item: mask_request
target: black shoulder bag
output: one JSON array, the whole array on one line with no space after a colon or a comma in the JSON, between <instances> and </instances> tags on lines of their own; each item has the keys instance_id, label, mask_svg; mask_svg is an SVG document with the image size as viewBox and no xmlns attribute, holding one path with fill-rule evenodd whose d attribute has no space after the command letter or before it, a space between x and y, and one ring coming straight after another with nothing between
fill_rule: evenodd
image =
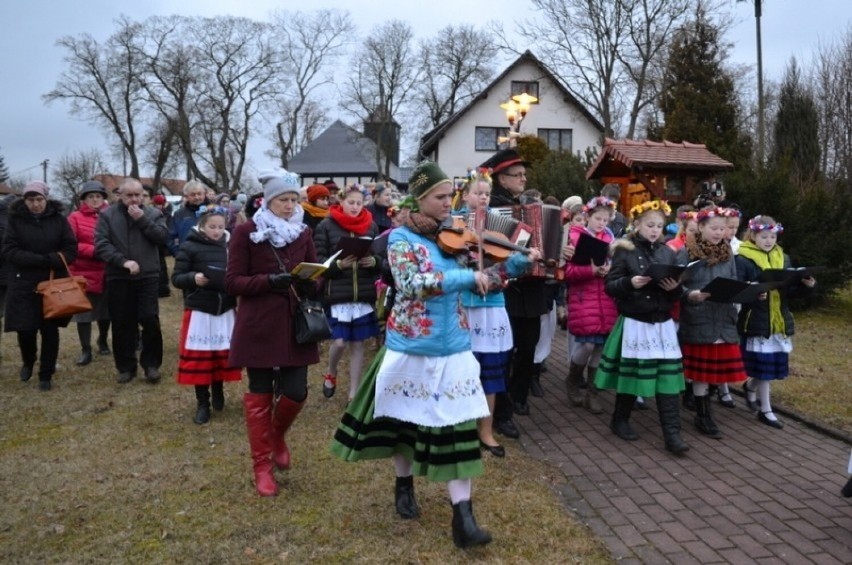
<instances>
[{"instance_id":1,"label":"black shoulder bag","mask_svg":"<svg viewBox=\"0 0 852 565\"><path fill-rule=\"evenodd\" d=\"M329 339L333 334L320 301L304 296L300 296L292 279L289 291L297 306L293 314L293 325L294 337L297 343L301 344L314 343ZM282 272L288 272L271 242L270 246Z\"/></svg>"}]
</instances>

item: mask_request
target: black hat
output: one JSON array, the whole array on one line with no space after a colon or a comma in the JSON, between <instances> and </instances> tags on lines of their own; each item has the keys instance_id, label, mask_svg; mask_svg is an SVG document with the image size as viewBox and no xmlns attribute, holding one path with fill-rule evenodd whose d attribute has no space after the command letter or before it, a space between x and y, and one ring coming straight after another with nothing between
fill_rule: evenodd
<instances>
[{"instance_id":1,"label":"black hat","mask_svg":"<svg viewBox=\"0 0 852 565\"><path fill-rule=\"evenodd\" d=\"M91 180L83 183L80 187L79 192L79 196L82 200L89 193L100 193L105 197L107 196L107 192L104 186L101 182L95 180Z\"/></svg>"},{"instance_id":2,"label":"black hat","mask_svg":"<svg viewBox=\"0 0 852 565\"><path fill-rule=\"evenodd\" d=\"M520 165L527 166L528 162L524 161L515 149L506 149L499 151L480 165L480 168L488 168L492 170L492 174L498 173L514 165Z\"/></svg>"}]
</instances>

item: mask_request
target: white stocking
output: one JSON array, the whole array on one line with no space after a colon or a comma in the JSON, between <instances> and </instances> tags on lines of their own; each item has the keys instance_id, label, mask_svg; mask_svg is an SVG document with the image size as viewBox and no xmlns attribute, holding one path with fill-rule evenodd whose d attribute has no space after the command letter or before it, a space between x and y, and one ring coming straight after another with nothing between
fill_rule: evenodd
<instances>
[{"instance_id":1,"label":"white stocking","mask_svg":"<svg viewBox=\"0 0 852 565\"><path fill-rule=\"evenodd\" d=\"M411 476L412 472L412 462L400 454L396 454L392 456L392 458L394 464L396 476L399 477L406 477Z\"/></svg>"},{"instance_id":2,"label":"white stocking","mask_svg":"<svg viewBox=\"0 0 852 565\"><path fill-rule=\"evenodd\" d=\"M471 479L456 479L448 481L448 491L453 505L460 503L458 502L466 501L471 499L472 483Z\"/></svg>"},{"instance_id":3,"label":"white stocking","mask_svg":"<svg viewBox=\"0 0 852 565\"><path fill-rule=\"evenodd\" d=\"M709 384L704 382L693 381L692 384L694 396L699 397L708 395Z\"/></svg>"},{"instance_id":4,"label":"white stocking","mask_svg":"<svg viewBox=\"0 0 852 565\"><path fill-rule=\"evenodd\" d=\"M757 383L757 391L760 402L760 409L766 416L770 420L778 419L772 413L772 409L770 401L770 394L771 382L767 380L759 380Z\"/></svg>"}]
</instances>

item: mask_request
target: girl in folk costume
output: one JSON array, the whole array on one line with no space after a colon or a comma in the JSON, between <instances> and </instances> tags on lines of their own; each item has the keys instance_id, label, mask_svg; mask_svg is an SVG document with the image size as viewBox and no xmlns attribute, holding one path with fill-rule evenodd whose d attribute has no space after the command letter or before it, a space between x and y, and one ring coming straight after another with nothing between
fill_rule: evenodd
<instances>
[{"instance_id":1,"label":"girl in folk costume","mask_svg":"<svg viewBox=\"0 0 852 565\"><path fill-rule=\"evenodd\" d=\"M110 355L107 339L110 323L105 292L105 263L95 257L94 231L101 211L109 206L106 202L107 192L102 183L93 180L82 183L79 193L80 207L68 216L68 222L77 240L78 259L69 268L72 275L84 276L87 282L86 295L92 305L92 311L75 315L72 319L76 324L81 347L81 355L76 364L83 367L93 361L91 338L93 320L97 323L98 329L97 348L100 355Z\"/></svg>"},{"instance_id":2,"label":"girl in folk costume","mask_svg":"<svg viewBox=\"0 0 852 565\"><path fill-rule=\"evenodd\" d=\"M685 377L691 379L697 412L694 423L700 432L713 438L721 438L721 433L713 419L709 399L709 385L742 382L746 377L740 351L736 325L737 313L734 304L709 301L710 295L700 290L716 277L737 278L733 252L730 245L724 238L726 230L726 220L723 210L709 207L698 212L698 232L693 240L686 247L690 261L703 261L685 272L682 282L686 292L681 302L679 333L683 355Z\"/></svg>"},{"instance_id":3,"label":"girl in folk costume","mask_svg":"<svg viewBox=\"0 0 852 565\"><path fill-rule=\"evenodd\" d=\"M679 251L684 248L689 238L693 237L697 231L697 213L691 205L684 205L679 207L677 211L678 231L674 238L665 243L674 251Z\"/></svg>"},{"instance_id":4,"label":"girl in folk costume","mask_svg":"<svg viewBox=\"0 0 852 565\"><path fill-rule=\"evenodd\" d=\"M807 292L815 286L816 280L810 275L794 285L770 291L765 299L743 304L738 319L738 328L743 340L743 357L749 379L743 385L747 405L750 410L759 405L758 418L760 422L779 429L784 426L773 413L770 401L770 389L772 381L785 379L789 373L789 354L792 350L791 336L794 332L794 320L787 301L789 296L798 293ZM758 281L762 271L769 269L787 269L791 267L790 259L777 243L778 235L784 231L782 225L769 216L759 215L749 221L748 228L736 258L737 270L740 280Z\"/></svg>"},{"instance_id":5,"label":"girl in folk costume","mask_svg":"<svg viewBox=\"0 0 852 565\"><path fill-rule=\"evenodd\" d=\"M615 300L620 316L606 343L596 378L598 388L615 389L617 394L610 428L618 437L630 441L638 439L629 421L636 396L651 397L655 396L666 449L676 455L689 450L680 435L679 393L684 389L683 370L676 326L671 316L672 308L682 295L684 289L675 279L665 278L657 282L642 273L652 264L676 265L676 253L663 243L663 232L666 220L671 211L666 201L652 200L633 207L629 212L634 228L627 238L618 241L606 282L606 292Z\"/></svg>"},{"instance_id":6,"label":"girl in folk costume","mask_svg":"<svg viewBox=\"0 0 852 565\"><path fill-rule=\"evenodd\" d=\"M338 258L324 274L324 304L331 307L327 312L332 330L332 343L329 349L328 373L324 375L323 392L325 397L330 398L335 394L338 366L348 342L350 351L350 377L348 399L353 398L360 382L364 353L364 341L379 334L378 319L374 308L377 296L375 283L381 273L381 260L372 252L360 258L352 256ZM324 262L336 252L342 237L366 237L372 239L378 235L378 229L369 211L365 210L363 193L355 187L351 187L344 194L339 203L331 206L328 217L317 226L314 237L318 260Z\"/></svg>"},{"instance_id":7,"label":"girl in folk costume","mask_svg":"<svg viewBox=\"0 0 852 565\"><path fill-rule=\"evenodd\" d=\"M597 397L597 390L593 384L604 343L615 322L618 315L614 302L605 292L605 278L610 268L609 262L599 266L592 263L588 265L579 265L569 262L565 269L565 278L568 284L568 329L574 340L566 386L570 403L575 406L585 405L594 415L604 412ZM591 199L584 208L587 221L587 226L572 225L570 232L570 243L575 249L582 233L612 244L613 236L606 226L615 214L615 202L605 197L599 196ZM588 384L584 395L580 387L586 370L588 374L586 380Z\"/></svg>"},{"instance_id":8,"label":"girl in folk costume","mask_svg":"<svg viewBox=\"0 0 852 565\"><path fill-rule=\"evenodd\" d=\"M404 226L391 232L388 246L389 260L398 294L387 324L386 346L377 354L335 434L331 452L347 461L392 457L396 476L395 502L397 513L405 520L420 516L414 494L413 475L422 475L434 481L447 482L453 510L452 529L454 543L460 548L490 543L491 535L477 527L471 504L472 478L483 473L476 419L490 415L480 378L480 367L471 350L470 331L461 298L462 290L476 290L481 296L502 287L508 277L523 274L531 263L526 256L515 254L507 261L479 272L467 269L462 258L443 254L436 241L443 221L449 217L453 192L452 181L435 163L423 162L413 170L408 191L417 201ZM541 256L535 249L529 254L533 260Z\"/></svg>"},{"instance_id":9,"label":"girl in folk costume","mask_svg":"<svg viewBox=\"0 0 852 565\"><path fill-rule=\"evenodd\" d=\"M479 419L478 424L479 437L482 449L498 457L505 457L505 449L495 440L492 425L494 407L497 393L506 392L513 341L512 330L506 309L502 288L497 288L484 296L470 290L462 291L462 302L466 309L469 324L472 350L480 366L480 378L491 415ZM490 173L486 168L477 172L473 172L464 187L463 196L466 206L465 212L474 211L485 214L489 203L492 187Z\"/></svg>"},{"instance_id":10,"label":"girl in folk costume","mask_svg":"<svg viewBox=\"0 0 852 565\"><path fill-rule=\"evenodd\" d=\"M241 380L241 369L228 366L231 336L234 328L236 299L226 293L224 286L227 263L227 209L203 206L197 211L198 223L189 233L177 254L171 280L173 285L183 291L185 309L181 329L179 347L178 384L194 385L197 404L194 422L199 425L209 422L212 390L212 407L219 412L224 408L223 382Z\"/></svg>"},{"instance_id":11,"label":"girl in folk costume","mask_svg":"<svg viewBox=\"0 0 852 565\"><path fill-rule=\"evenodd\" d=\"M730 245L735 256L737 255L741 242L737 237L739 230L741 216L741 212L735 204L721 209L725 219L725 225L726 229L724 238ZM722 406L728 408L735 408L735 403L731 394L728 383L723 383L718 385L716 392L717 399ZM736 304L736 308L739 310L740 306Z\"/></svg>"}]
</instances>

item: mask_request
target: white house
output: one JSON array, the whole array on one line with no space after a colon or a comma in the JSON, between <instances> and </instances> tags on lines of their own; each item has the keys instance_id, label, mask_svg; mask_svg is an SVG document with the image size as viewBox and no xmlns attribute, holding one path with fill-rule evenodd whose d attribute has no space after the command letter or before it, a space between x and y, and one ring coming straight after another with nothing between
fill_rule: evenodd
<instances>
[{"instance_id":1,"label":"white house","mask_svg":"<svg viewBox=\"0 0 852 565\"><path fill-rule=\"evenodd\" d=\"M469 168L477 166L498 150L506 146L498 143L498 138L508 135L508 120L500 105L515 95L525 92L538 98L538 102L533 104L521 126L520 135L536 135L545 140L551 149L568 150L576 154L583 154L588 147L599 149L604 133L603 126L568 90L558 78L537 58L527 50L467 105L421 138L420 156L437 162L448 175L463 176Z\"/></svg>"}]
</instances>

